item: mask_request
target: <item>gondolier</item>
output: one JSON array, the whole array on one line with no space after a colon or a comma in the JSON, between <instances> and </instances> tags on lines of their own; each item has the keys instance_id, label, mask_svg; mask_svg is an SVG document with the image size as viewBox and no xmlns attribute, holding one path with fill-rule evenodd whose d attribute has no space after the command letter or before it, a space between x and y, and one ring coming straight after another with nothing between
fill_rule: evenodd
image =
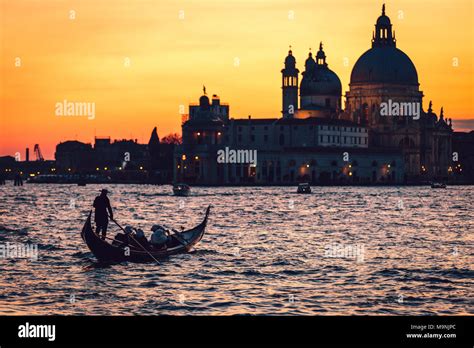
<instances>
[{"instance_id":1,"label":"gondolier","mask_svg":"<svg viewBox=\"0 0 474 348\"><path fill-rule=\"evenodd\" d=\"M107 196L108 191L105 189L103 189L100 195L95 198L93 205L95 209L95 214L94 214L96 225L96 232L99 236L100 231L102 234L102 239L105 240L108 223L108 215L113 221L113 214L110 202Z\"/></svg>"}]
</instances>

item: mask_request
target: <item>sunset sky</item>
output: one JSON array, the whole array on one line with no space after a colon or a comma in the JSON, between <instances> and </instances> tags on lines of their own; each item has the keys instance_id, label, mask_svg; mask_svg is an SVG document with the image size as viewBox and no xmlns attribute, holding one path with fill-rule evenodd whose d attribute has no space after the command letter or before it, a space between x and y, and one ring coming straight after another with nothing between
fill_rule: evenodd
<instances>
[{"instance_id":1,"label":"sunset sky","mask_svg":"<svg viewBox=\"0 0 474 348\"><path fill-rule=\"evenodd\" d=\"M281 69L290 44L301 72L310 47L316 52L319 41L323 41L329 67L339 75L343 85L343 93L347 92L351 69L358 57L369 48L374 24L381 11L382 2L371 0L196 0L190 1L168 0L105 0L99 1L73 0L0 0L0 119L0 156L20 152L23 157L25 149L39 143L46 158L53 159L56 143L67 140L93 142L94 136L109 136L114 139L131 138L147 143L153 127L157 125L160 138L171 132L181 132L180 106L197 101L205 84L208 94L218 94L222 101L230 104L231 117L279 117L281 108ZM396 31L397 46L410 56L417 69L426 108L430 99L436 112L444 105L445 115L459 121L452 121L458 130L474 129L474 109L474 33L472 0L386 0L386 11ZM96 103L96 116L92 121L85 117L55 116L55 104L64 100Z\"/></svg>"}]
</instances>

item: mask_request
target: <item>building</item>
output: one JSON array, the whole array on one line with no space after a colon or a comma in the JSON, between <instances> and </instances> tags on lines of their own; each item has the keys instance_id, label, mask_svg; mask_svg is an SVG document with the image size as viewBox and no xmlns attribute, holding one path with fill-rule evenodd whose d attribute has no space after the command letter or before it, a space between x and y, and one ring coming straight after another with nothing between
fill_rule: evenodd
<instances>
[{"instance_id":1,"label":"building","mask_svg":"<svg viewBox=\"0 0 474 348\"><path fill-rule=\"evenodd\" d=\"M93 149L91 144L87 144L77 141L67 141L61 143L56 146L55 159L58 167L64 170L75 168L89 169L93 169L97 166L94 157Z\"/></svg>"},{"instance_id":2,"label":"building","mask_svg":"<svg viewBox=\"0 0 474 348\"><path fill-rule=\"evenodd\" d=\"M234 119L229 117L229 106L221 103L215 94L210 101L204 90L198 105L192 104L182 126L183 144L175 149L174 180L206 185L223 184L292 184L303 181L318 183L401 183L434 180L447 180L452 166L452 132L451 120L446 120L442 107L439 117L433 112L431 101L426 111L423 110L423 97L415 66L408 56L398 48L390 19L385 13L385 4L381 16L377 19L372 39L372 47L359 58L352 70L349 88L345 95L345 109L341 108L342 84L336 73L330 69L326 55L321 42L315 58L309 53L300 83L296 60L290 47L282 71L282 104L281 117L265 119ZM255 153L256 160L242 163L242 159L227 158L231 150ZM226 163L219 159L218 153L225 149Z\"/></svg>"},{"instance_id":3,"label":"building","mask_svg":"<svg viewBox=\"0 0 474 348\"><path fill-rule=\"evenodd\" d=\"M400 152L387 150L368 151L368 133L367 128L346 120L317 117L299 118L288 117L268 119L221 119L218 114L209 109L207 95L202 95L199 106L192 105L195 111L190 113L190 119L183 124L183 144L177 147L175 153L175 180L204 185L271 184L279 185L307 181L315 183L342 183L401 182L403 178L403 160ZM253 151L257 154L256 163L246 162L218 163L218 151L227 149L229 151ZM200 115L197 119L194 115Z\"/></svg>"},{"instance_id":4,"label":"building","mask_svg":"<svg viewBox=\"0 0 474 348\"><path fill-rule=\"evenodd\" d=\"M454 132L453 137L453 152L455 161L452 164L448 170L452 182L463 183L474 183L474 131L468 132Z\"/></svg>"},{"instance_id":5,"label":"building","mask_svg":"<svg viewBox=\"0 0 474 348\"><path fill-rule=\"evenodd\" d=\"M442 107L439 118L434 112L430 101L427 112L423 111L423 93L419 88L419 83L417 71L409 56L398 48L390 19L385 13L385 5L383 5L381 16L377 19L372 39L372 47L359 58L353 67L350 80L349 90L346 94L346 110L340 117L368 126L371 140L370 146L377 148L401 149L404 156L407 177L412 180L436 179L447 179L448 169L451 163L452 151L451 147L452 133L451 121L444 117ZM381 107L385 102L400 108L392 116L382 115ZM413 112L401 112L412 106L420 109L418 116Z\"/></svg>"},{"instance_id":6,"label":"building","mask_svg":"<svg viewBox=\"0 0 474 348\"><path fill-rule=\"evenodd\" d=\"M98 174L110 177L113 181L128 182L168 183L172 181L174 144L161 144L155 127L152 132L148 144L141 144L134 140L116 140L112 142L109 137L95 138L94 145L84 143L77 141L67 141L57 145L55 155L57 171L61 172L85 174Z\"/></svg>"}]
</instances>

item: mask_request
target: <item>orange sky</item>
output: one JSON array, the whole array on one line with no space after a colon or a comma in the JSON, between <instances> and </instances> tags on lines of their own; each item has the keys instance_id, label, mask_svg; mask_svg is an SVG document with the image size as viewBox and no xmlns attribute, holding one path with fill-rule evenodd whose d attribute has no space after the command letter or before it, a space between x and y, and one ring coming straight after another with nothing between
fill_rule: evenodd
<instances>
[{"instance_id":1,"label":"orange sky","mask_svg":"<svg viewBox=\"0 0 474 348\"><path fill-rule=\"evenodd\" d=\"M46 158L54 158L54 147L58 142L71 139L92 142L95 135L116 138L136 138L141 142L147 142L152 128L157 125L160 137L171 132L180 132L179 106L198 101L204 83L209 94L217 94L230 105L231 117L278 117L281 109L281 69L290 43L301 72L310 47L315 48L323 41L329 67L338 74L346 92L352 67L359 56L368 49L375 22L381 11L382 1L366 0L214 0L104 0L100 1L72 0L0 0L1 73L0 80L0 155L13 154L39 143ZM424 109L432 98L435 111L444 106L446 116L455 119L474 119L473 81L474 49L473 0L386 0L387 11L396 32L397 46L410 56L417 68L422 90L425 94ZM55 104L64 101L95 102L97 116L92 120L82 117L61 117L55 115ZM474 128L474 122L464 121L456 124ZM453 59L458 59L458 66L453 66ZM124 63L128 57L130 66Z\"/></svg>"}]
</instances>

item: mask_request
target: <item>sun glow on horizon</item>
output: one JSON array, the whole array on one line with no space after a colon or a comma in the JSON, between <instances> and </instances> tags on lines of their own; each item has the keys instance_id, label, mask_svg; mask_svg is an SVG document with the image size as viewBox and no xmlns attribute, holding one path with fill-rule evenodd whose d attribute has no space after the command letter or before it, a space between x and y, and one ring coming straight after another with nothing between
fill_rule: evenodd
<instances>
[{"instance_id":1,"label":"sun glow on horizon","mask_svg":"<svg viewBox=\"0 0 474 348\"><path fill-rule=\"evenodd\" d=\"M103 2L0 0L1 68L0 100L1 126L0 156L13 154L39 143L46 158L53 158L56 144L67 139L92 142L95 136L109 136L114 139L131 138L146 143L154 126L158 126L159 136L181 131L181 111L187 112L188 103L197 101L202 92L202 84L206 85L209 95L216 94L229 104L231 117L240 118L250 115L255 118L281 117L281 69L290 44L301 73L310 47L315 53L322 40L329 68L339 75L345 94L354 62L369 48L375 21L380 14L382 2L364 0L318 1L247 0L151 1L116 0ZM386 4L386 13L391 19L396 35L398 47L408 55L416 66L426 109L430 99L437 114L443 105L446 117L451 118L465 129L474 128L474 122L464 120L474 118L473 77L474 48L473 5L471 0L449 1L424 1L393 0ZM56 116L55 104L64 101L95 103L96 118Z\"/></svg>"}]
</instances>

